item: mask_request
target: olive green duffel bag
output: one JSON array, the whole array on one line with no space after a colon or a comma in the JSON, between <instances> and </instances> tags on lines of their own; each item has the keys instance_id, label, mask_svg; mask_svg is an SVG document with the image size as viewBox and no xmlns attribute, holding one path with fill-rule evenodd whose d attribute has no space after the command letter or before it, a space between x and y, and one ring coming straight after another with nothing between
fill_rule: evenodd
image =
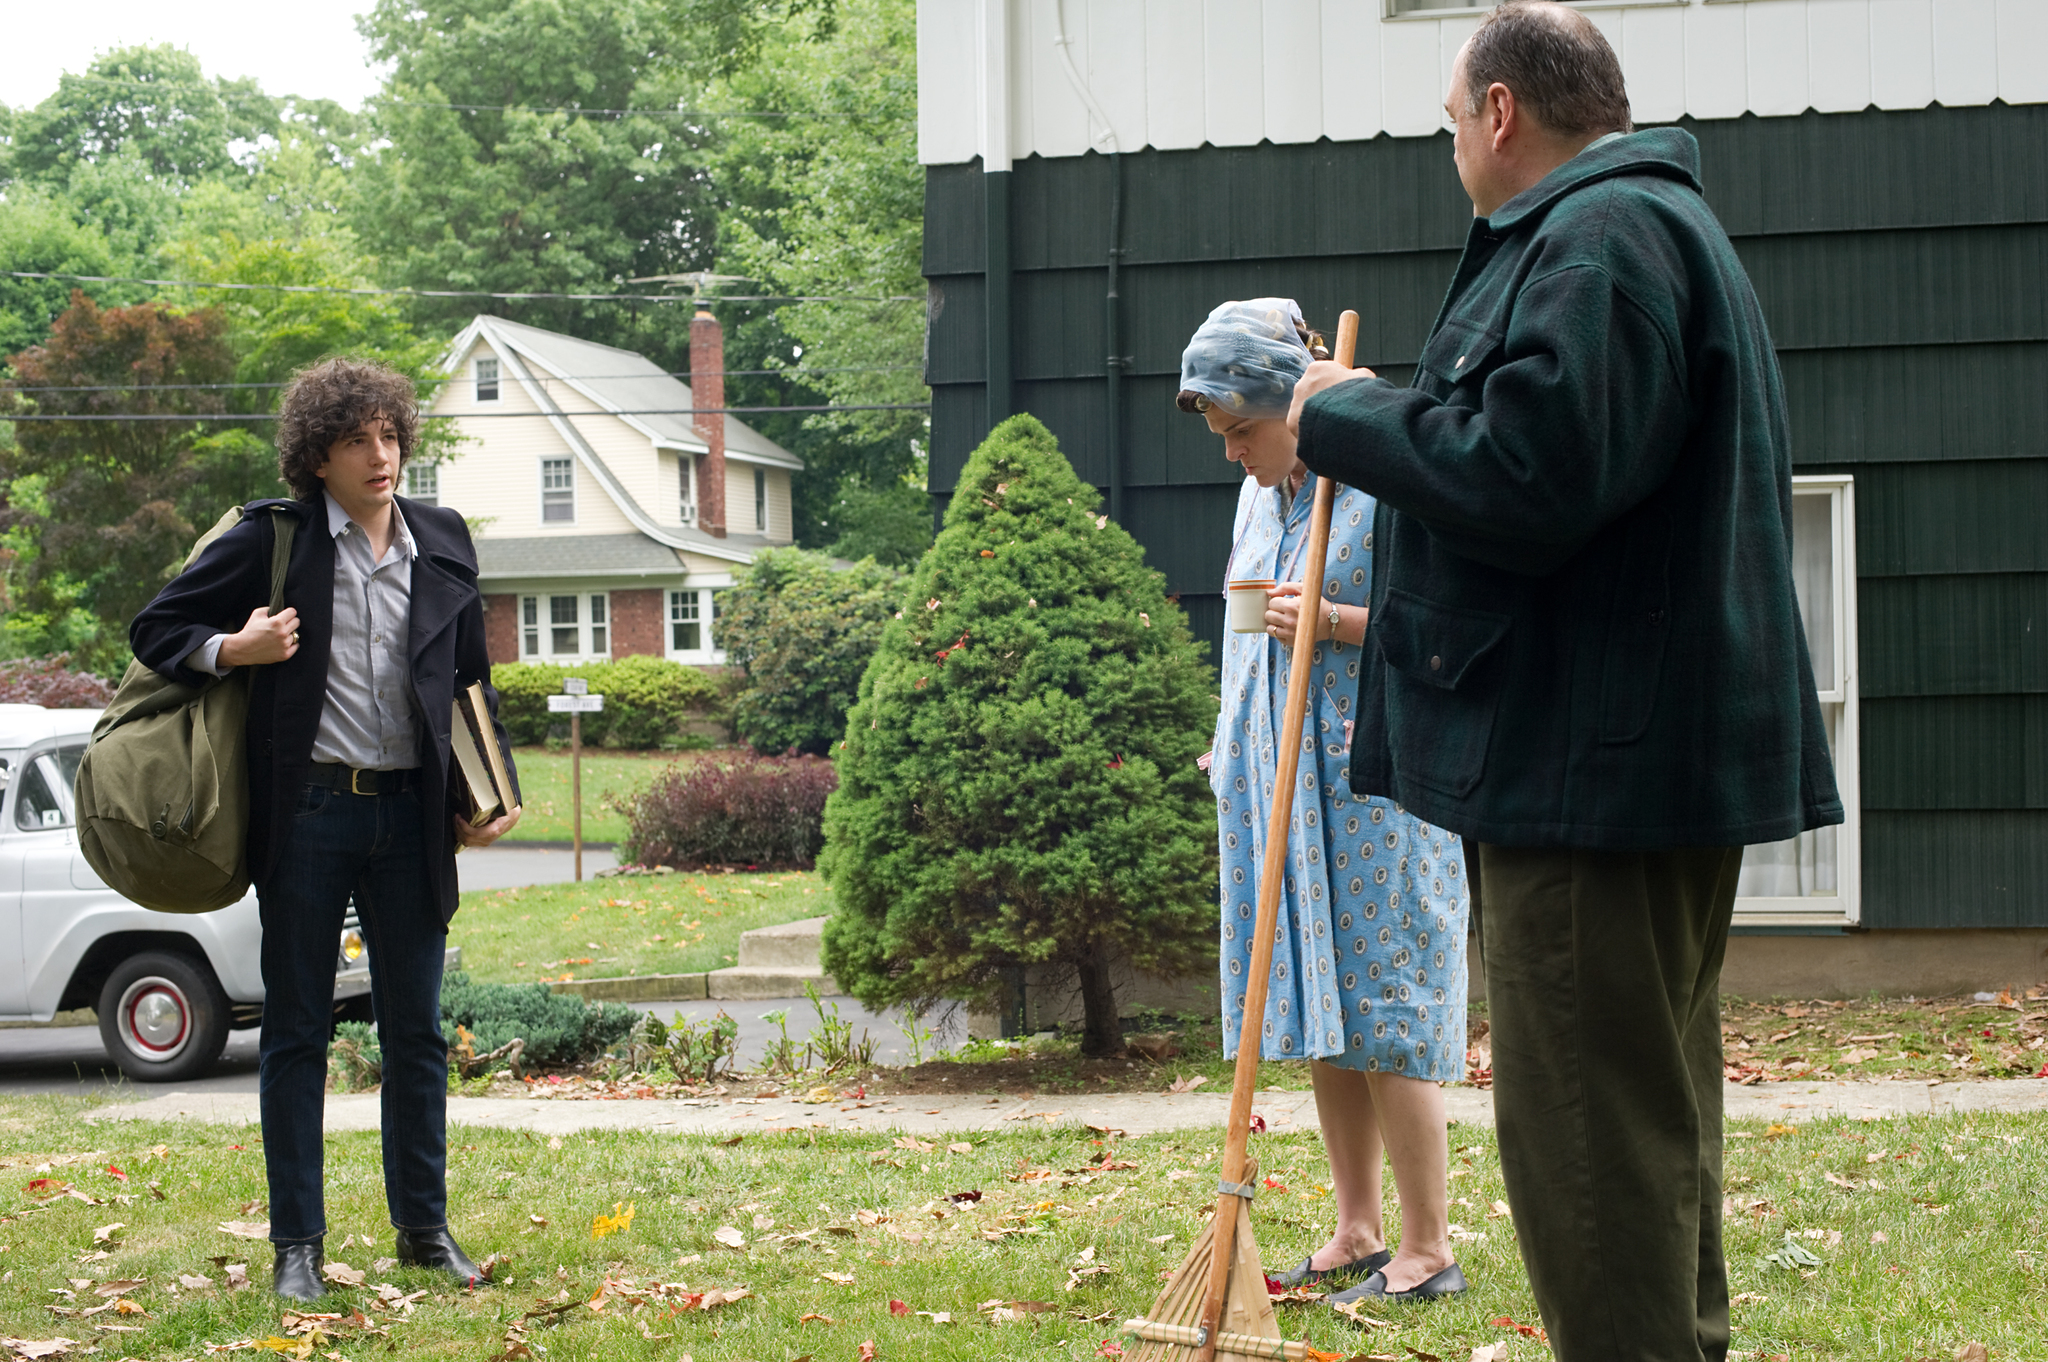
<instances>
[{"instance_id":1,"label":"olive green duffel bag","mask_svg":"<svg viewBox=\"0 0 2048 1362\"><path fill-rule=\"evenodd\" d=\"M195 913L215 910L242 899L250 884L246 853L250 798L245 756L251 668L241 667L198 688L175 683L136 660L128 666L116 694L95 725L74 785L80 852L109 887L146 907L167 912ZM275 511L270 611L280 611L296 517ZM190 567L204 549L246 515L240 506L231 509L196 543L184 566Z\"/></svg>"}]
</instances>

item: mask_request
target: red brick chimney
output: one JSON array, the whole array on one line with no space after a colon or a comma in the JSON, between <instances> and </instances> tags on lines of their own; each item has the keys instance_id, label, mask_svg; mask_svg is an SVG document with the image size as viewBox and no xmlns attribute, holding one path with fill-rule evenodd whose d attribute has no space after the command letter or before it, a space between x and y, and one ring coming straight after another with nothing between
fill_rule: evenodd
<instances>
[{"instance_id":1,"label":"red brick chimney","mask_svg":"<svg viewBox=\"0 0 2048 1362\"><path fill-rule=\"evenodd\" d=\"M707 310L700 306L690 324L691 390L695 409L694 425L709 446L697 470L698 525L715 537L726 537L725 490L725 418L722 409L725 405L723 339L721 323Z\"/></svg>"}]
</instances>

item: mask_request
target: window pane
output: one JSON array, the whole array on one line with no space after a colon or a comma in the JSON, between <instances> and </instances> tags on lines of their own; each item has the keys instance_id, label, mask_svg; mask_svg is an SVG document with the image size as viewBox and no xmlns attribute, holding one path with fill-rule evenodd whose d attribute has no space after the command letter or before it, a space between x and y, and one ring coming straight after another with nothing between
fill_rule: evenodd
<instances>
[{"instance_id":1,"label":"window pane","mask_svg":"<svg viewBox=\"0 0 2048 1362\"><path fill-rule=\"evenodd\" d=\"M681 652L694 652L700 650L700 625L695 622L674 622L672 626L672 649Z\"/></svg>"},{"instance_id":2,"label":"window pane","mask_svg":"<svg viewBox=\"0 0 2048 1362\"><path fill-rule=\"evenodd\" d=\"M590 618L593 624L602 624L607 620L606 610L607 600L606 596L599 594L590 596L590 603L591 611Z\"/></svg>"},{"instance_id":3,"label":"window pane","mask_svg":"<svg viewBox=\"0 0 2048 1362\"><path fill-rule=\"evenodd\" d=\"M565 490L571 488L572 470L571 460L564 458L551 458L542 460L542 485L544 490Z\"/></svg>"},{"instance_id":4,"label":"window pane","mask_svg":"<svg viewBox=\"0 0 2048 1362\"><path fill-rule=\"evenodd\" d=\"M536 655L540 652L539 639L539 633L537 629L530 629L524 632L524 652L529 655Z\"/></svg>"},{"instance_id":5,"label":"window pane","mask_svg":"<svg viewBox=\"0 0 2048 1362\"><path fill-rule=\"evenodd\" d=\"M476 400L481 401L497 400L499 393L499 362L495 359L478 359L475 366Z\"/></svg>"},{"instance_id":6,"label":"window pane","mask_svg":"<svg viewBox=\"0 0 2048 1362\"><path fill-rule=\"evenodd\" d=\"M530 627L538 624L537 607L537 597L527 596L522 598L523 623Z\"/></svg>"},{"instance_id":7,"label":"window pane","mask_svg":"<svg viewBox=\"0 0 2048 1362\"><path fill-rule=\"evenodd\" d=\"M28 764L17 800L17 823L20 828L34 830L68 826L69 820L65 806L57 787L61 782L61 777L51 756L45 753Z\"/></svg>"},{"instance_id":8,"label":"window pane","mask_svg":"<svg viewBox=\"0 0 2048 1362\"><path fill-rule=\"evenodd\" d=\"M1795 586L1818 690L1825 692L1838 688L1835 648L1833 497L1826 494L1795 494L1793 500L1794 538L1792 567Z\"/></svg>"},{"instance_id":9,"label":"window pane","mask_svg":"<svg viewBox=\"0 0 2048 1362\"><path fill-rule=\"evenodd\" d=\"M754 494L756 529L764 532L767 527L766 492L766 471L757 467L754 471Z\"/></svg>"},{"instance_id":10,"label":"window pane","mask_svg":"<svg viewBox=\"0 0 2048 1362\"><path fill-rule=\"evenodd\" d=\"M603 626L594 626L591 631L591 654L596 655L601 655L608 652L608 644L607 629Z\"/></svg>"},{"instance_id":11,"label":"window pane","mask_svg":"<svg viewBox=\"0 0 2048 1362\"><path fill-rule=\"evenodd\" d=\"M575 596L551 596L550 601L550 623L557 625L573 625L578 623L578 602Z\"/></svg>"},{"instance_id":12,"label":"window pane","mask_svg":"<svg viewBox=\"0 0 2048 1362\"><path fill-rule=\"evenodd\" d=\"M542 519L544 523L569 523L574 521L574 512L572 494L565 492L548 492L543 494L543 508Z\"/></svg>"},{"instance_id":13,"label":"window pane","mask_svg":"<svg viewBox=\"0 0 2048 1362\"><path fill-rule=\"evenodd\" d=\"M1776 843L1745 847L1736 891L1738 898L1832 896L1839 894L1837 826L1828 826ZM1831 703L1821 705L1831 752L1834 746L1843 705Z\"/></svg>"}]
</instances>

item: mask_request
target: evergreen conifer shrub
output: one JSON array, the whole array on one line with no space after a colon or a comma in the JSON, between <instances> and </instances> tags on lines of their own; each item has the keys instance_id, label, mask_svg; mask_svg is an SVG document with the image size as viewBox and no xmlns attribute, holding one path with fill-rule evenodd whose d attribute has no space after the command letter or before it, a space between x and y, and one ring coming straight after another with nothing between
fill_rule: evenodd
<instances>
[{"instance_id":1,"label":"evergreen conifer shrub","mask_svg":"<svg viewBox=\"0 0 2048 1362\"><path fill-rule=\"evenodd\" d=\"M1212 671L1135 539L1097 512L1098 493L1077 477L1046 427L1021 415L1002 423L965 465L939 535L916 569L908 602L885 630L836 753L841 786L827 803L821 867L833 885L838 910L824 928L823 967L867 1007L946 997L993 1002L1005 968L1038 962L1068 966L1078 975L1086 1013L1083 1052L1102 1055L1120 1047L1110 963L1117 956L1150 973L1184 972L1215 960L1217 924L1214 800L1196 760L1209 743L1217 711Z\"/></svg>"}]
</instances>

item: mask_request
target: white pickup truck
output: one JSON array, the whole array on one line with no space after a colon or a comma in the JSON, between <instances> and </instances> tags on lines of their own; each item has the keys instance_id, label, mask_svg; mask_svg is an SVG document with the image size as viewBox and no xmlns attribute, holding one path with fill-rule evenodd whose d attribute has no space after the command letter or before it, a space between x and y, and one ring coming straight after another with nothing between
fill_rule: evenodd
<instances>
[{"instance_id":1,"label":"white pickup truck","mask_svg":"<svg viewBox=\"0 0 2048 1362\"><path fill-rule=\"evenodd\" d=\"M93 1007L109 1056L132 1080L182 1082L209 1068L225 1048L230 1029L259 1023L264 993L260 970L261 929L256 894L209 914L171 914L144 908L107 887L79 852L73 809L73 780L99 710L0 704L0 1020L47 1021L61 1011ZM363 938L351 909L338 943L336 1013L369 1020L369 974Z\"/></svg>"}]
</instances>

